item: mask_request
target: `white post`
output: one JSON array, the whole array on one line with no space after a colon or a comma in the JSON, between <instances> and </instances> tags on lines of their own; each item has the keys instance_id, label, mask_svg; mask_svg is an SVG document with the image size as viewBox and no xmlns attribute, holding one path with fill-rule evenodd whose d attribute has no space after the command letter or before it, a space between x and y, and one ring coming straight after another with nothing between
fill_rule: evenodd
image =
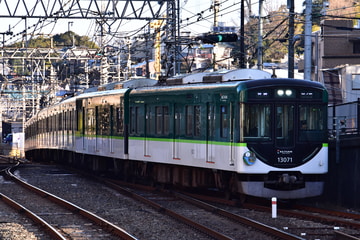
<instances>
[{"instance_id":1,"label":"white post","mask_svg":"<svg viewBox=\"0 0 360 240\"><path fill-rule=\"evenodd\" d=\"M277 218L277 198L275 197L273 197L271 201L272 201L272 218Z\"/></svg>"}]
</instances>

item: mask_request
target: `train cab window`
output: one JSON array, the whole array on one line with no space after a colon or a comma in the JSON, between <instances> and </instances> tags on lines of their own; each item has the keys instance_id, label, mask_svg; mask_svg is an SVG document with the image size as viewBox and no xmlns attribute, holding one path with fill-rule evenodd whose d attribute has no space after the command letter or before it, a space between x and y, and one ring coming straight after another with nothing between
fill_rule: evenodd
<instances>
[{"instance_id":1,"label":"train cab window","mask_svg":"<svg viewBox=\"0 0 360 240\"><path fill-rule=\"evenodd\" d=\"M326 128L325 130L327 116L326 115L326 111L325 106L309 104L310 105L300 105L299 108L299 141L326 141Z\"/></svg>"},{"instance_id":2,"label":"train cab window","mask_svg":"<svg viewBox=\"0 0 360 240\"><path fill-rule=\"evenodd\" d=\"M275 132L276 138L276 145L279 147L284 147L293 146L294 142L294 105L286 104L282 105L277 105L276 108Z\"/></svg>"},{"instance_id":3,"label":"train cab window","mask_svg":"<svg viewBox=\"0 0 360 240\"><path fill-rule=\"evenodd\" d=\"M248 104L242 107L243 111L242 116L243 122L242 126L243 130L243 135L246 141L252 141L250 140L261 141L266 141L270 140L271 135L270 131L271 121L271 109L270 105L266 104Z\"/></svg>"}]
</instances>

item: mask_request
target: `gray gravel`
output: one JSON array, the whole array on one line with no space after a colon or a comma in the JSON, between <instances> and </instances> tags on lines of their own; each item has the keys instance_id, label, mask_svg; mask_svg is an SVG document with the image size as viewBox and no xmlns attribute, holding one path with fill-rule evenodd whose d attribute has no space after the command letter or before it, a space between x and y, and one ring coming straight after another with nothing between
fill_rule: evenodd
<instances>
[{"instance_id":1,"label":"gray gravel","mask_svg":"<svg viewBox=\"0 0 360 240\"><path fill-rule=\"evenodd\" d=\"M187 239L210 239L200 233L140 203L120 194L117 192L95 181L75 175L65 170L59 169L53 166L35 166L37 165L22 169L16 172L21 178L38 187L50 192L78 205L90 211L119 226L131 234L139 239L166 239L170 240ZM11 218L7 217L8 212L0 203L0 239L16 240L33 239L42 240L50 239L43 235L38 233L35 227L25 219L12 211ZM283 216L279 216L275 219L271 218L271 213L267 213L238 208L230 208L228 209L240 215L248 217L283 230L288 231L286 228L293 229L299 229L296 234L300 236L302 232L302 227L306 228L310 226L320 228L328 228L332 231L330 226ZM263 239L263 234L255 235L250 237L247 232L242 232L237 229L233 230L239 231L237 239L243 239L244 235L248 239ZM332 239L332 236L325 236L321 239ZM320 239L306 236L304 239ZM209 224L211 224L211 219L208 218Z\"/></svg>"}]
</instances>

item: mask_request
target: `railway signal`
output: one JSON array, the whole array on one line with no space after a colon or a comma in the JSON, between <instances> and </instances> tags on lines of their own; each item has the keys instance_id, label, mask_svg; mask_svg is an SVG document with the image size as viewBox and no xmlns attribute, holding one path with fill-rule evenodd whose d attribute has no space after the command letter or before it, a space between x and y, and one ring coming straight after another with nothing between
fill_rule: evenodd
<instances>
[{"instance_id":1,"label":"railway signal","mask_svg":"<svg viewBox=\"0 0 360 240\"><path fill-rule=\"evenodd\" d=\"M202 41L204 43L210 43L227 42L235 42L239 39L238 38L237 34L233 33L220 33L218 34L206 34L197 38L197 39Z\"/></svg>"}]
</instances>

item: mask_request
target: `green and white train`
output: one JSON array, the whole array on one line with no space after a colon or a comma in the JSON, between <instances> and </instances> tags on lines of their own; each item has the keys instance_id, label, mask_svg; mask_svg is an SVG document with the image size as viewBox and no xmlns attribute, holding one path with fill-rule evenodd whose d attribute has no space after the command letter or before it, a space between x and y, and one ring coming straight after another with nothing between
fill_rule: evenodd
<instances>
[{"instance_id":1,"label":"green and white train","mask_svg":"<svg viewBox=\"0 0 360 240\"><path fill-rule=\"evenodd\" d=\"M224 191L267 198L296 199L317 196L323 192L324 177L328 169L327 116L327 91L320 83L304 80L271 78L270 74L257 70L242 69L224 73L200 74L200 80L195 78L185 81L192 84L182 84L185 78L174 78L169 80L173 85L130 88L115 87L114 89L85 93L65 100L57 104L42 110L26 123L25 136L26 158L31 159L57 161L79 167L128 179L142 179L150 182L198 188L216 188Z\"/></svg>"}]
</instances>

